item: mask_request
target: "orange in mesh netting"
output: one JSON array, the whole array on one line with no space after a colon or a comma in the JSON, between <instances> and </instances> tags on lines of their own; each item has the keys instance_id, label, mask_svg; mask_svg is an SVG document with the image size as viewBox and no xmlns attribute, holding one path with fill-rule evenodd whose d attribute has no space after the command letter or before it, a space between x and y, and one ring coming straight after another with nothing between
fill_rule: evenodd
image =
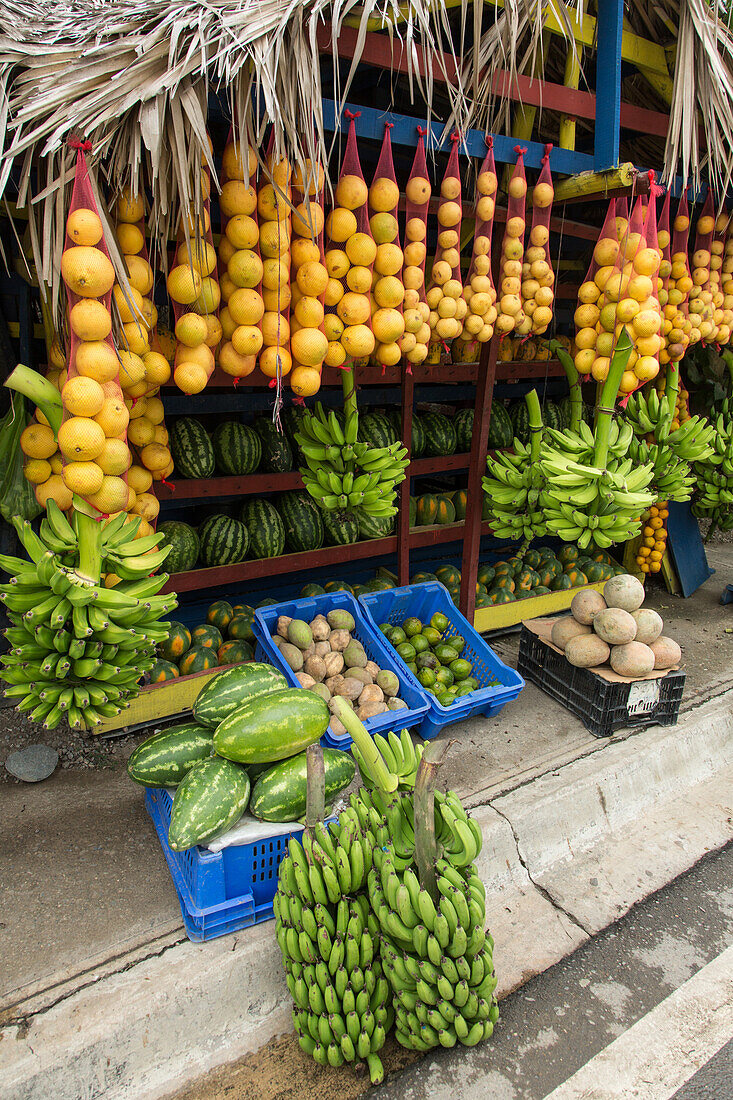
<instances>
[{"instance_id":1,"label":"orange in mesh netting","mask_svg":"<svg viewBox=\"0 0 733 1100\"><path fill-rule=\"evenodd\" d=\"M497 314L496 302L497 298L491 270L493 225L495 210L495 199L498 185L493 150L493 137L489 134L485 139L488 150L477 176L476 185L476 197L475 228L472 258L463 295L469 309L463 323L465 336L470 340L474 339L481 343L488 342L493 335ZM467 354L466 359L474 357Z\"/></svg>"},{"instance_id":2,"label":"orange in mesh netting","mask_svg":"<svg viewBox=\"0 0 733 1100\"><path fill-rule=\"evenodd\" d=\"M460 263L460 237L462 217L462 190L458 152L459 135L455 132L451 137L452 149L441 185L437 218L439 226L435 256L430 275L430 284L427 294L427 301L430 308L430 325L434 340L447 346L446 342L459 338L463 330L463 321L468 311L468 306L463 294Z\"/></svg>"},{"instance_id":3,"label":"orange in mesh netting","mask_svg":"<svg viewBox=\"0 0 733 1100\"><path fill-rule=\"evenodd\" d=\"M369 192L370 228L376 247L373 269L373 285L372 292L375 308L372 315L372 328L376 342L374 360L383 368L399 365L403 355L414 350L417 342L414 332L406 333L404 314L403 252L400 246L397 214L400 194L394 167L390 132L394 124L386 123L380 155ZM419 248L413 258L419 258Z\"/></svg>"},{"instance_id":4,"label":"orange in mesh netting","mask_svg":"<svg viewBox=\"0 0 733 1100\"><path fill-rule=\"evenodd\" d=\"M531 320L522 309L521 289L523 272L526 201L527 185L523 159L526 149L516 146L517 162L508 186L507 216L500 260L498 313L496 321L496 328L503 338L513 332L520 336L528 335L531 328Z\"/></svg>"},{"instance_id":5,"label":"orange in mesh netting","mask_svg":"<svg viewBox=\"0 0 733 1100\"><path fill-rule=\"evenodd\" d=\"M424 362L427 358L431 332L429 323L430 309L427 303L425 281L427 222L431 196L431 187L426 161L424 139L428 130L417 126L418 139L414 159L405 190L406 198L406 211L404 241L404 266L403 270L405 335L403 339L408 374L412 369L412 365ZM416 339L413 347L408 350L411 335Z\"/></svg>"}]
</instances>

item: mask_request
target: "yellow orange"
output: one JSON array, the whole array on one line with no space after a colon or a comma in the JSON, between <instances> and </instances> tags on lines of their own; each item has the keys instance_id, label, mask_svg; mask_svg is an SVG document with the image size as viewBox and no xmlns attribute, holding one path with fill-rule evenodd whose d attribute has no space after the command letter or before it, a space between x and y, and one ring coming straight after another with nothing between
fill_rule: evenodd
<instances>
[{"instance_id":1,"label":"yellow orange","mask_svg":"<svg viewBox=\"0 0 733 1100\"><path fill-rule=\"evenodd\" d=\"M169 274L167 281L167 287L169 295L177 304L188 305L193 304L201 291L202 285L202 278L198 271L186 264L174 267Z\"/></svg>"},{"instance_id":2,"label":"yellow orange","mask_svg":"<svg viewBox=\"0 0 733 1100\"><path fill-rule=\"evenodd\" d=\"M295 361L302 365L314 367L320 366L324 359L328 348L328 339L318 328L302 328L292 335L290 350Z\"/></svg>"},{"instance_id":3,"label":"yellow orange","mask_svg":"<svg viewBox=\"0 0 733 1100\"><path fill-rule=\"evenodd\" d=\"M58 446L66 461L93 461L101 452L105 443L105 435L101 426L92 419L81 417L71 417L63 422L58 432Z\"/></svg>"},{"instance_id":4,"label":"yellow orange","mask_svg":"<svg viewBox=\"0 0 733 1100\"><path fill-rule=\"evenodd\" d=\"M238 326L231 335L231 343L234 350L239 357L246 358L256 355L262 347L263 343L263 335L259 327L255 325L243 325Z\"/></svg>"},{"instance_id":5,"label":"yellow orange","mask_svg":"<svg viewBox=\"0 0 733 1100\"><path fill-rule=\"evenodd\" d=\"M280 374L282 376L286 375L290 372L292 365L292 359L288 350L283 346L272 345L264 348L260 356L259 363L260 369L265 376L275 378Z\"/></svg>"},{"instance_id":6,"label":"yellow orange","mask_svg":"<svg viewBox=\"0 0 733 1100\"><path fill-rule=\"evenodd\" d=\"M138 226L133 224L120 222L115 229L115 235L121 251L126 255L135 255L142 251L145 243L144 235Z\"/></svg>"},{"instance_id":7,"label":"yellow orange","mask_svg":"<svg viewBox=\"0 0 733 1100\"><path fill-rule=\"evenodd\" d=\"M137 223L145 216L144 203L142 193L134 194L129 187L124 187L114 203L114 213L117 221L128 223Z\"/></svg>"},{"instance_id":8,"label":"yellow orange","mask_svg":"<svg viewBox=\"0 0 733 1100\"><path fill-rule=\"evenodd\" d=\"M52 429L46 425L31 423L24 430L20 437L21 449L26 456L32 459L46 459L53 455L57 449L56 440Z\"/></svg>"},{"instance_id":9,"label":"yellow orange","mask_svg":"<svg viewBox=\"0 0 733 1100\"><path fill-rule=\"evenodd\" d=\"M142 357L145 369L145 380L148 385L154 387L159 387L165 384L169 380L171 372L170 364L165 356L159 352L152 351L147 353Z\"/></svg>"},{"instance_id":10,"label":"yellow orange","mask_svg":"<svg viewBox=\"0 0 733 1100\"><path fill-rule=\"evenodd\" d=\"M315 328L322 324L324 317L324 310L323 306L318 298L310 296L303 296L296 305L294 311L295 316L300 324L306 328ZM295 359L299 358L296 354Z\"/></svg>"},{"instance_id":11,"label":"yellow orange","mask_svg":"<svg viewBox=\"0 0 733 1100\"><path fill-rule=\"evenodd\" d=\"M122 326L122 331L120 335L120 343L123 348L141 356L150 350L148 331L140 321L134 321L126 324Z\"/></svg>"},{"instance_id":12,"label":"yellow orange","mask_svg":"<svg viewBox=\"0 0 733 1100\"><path fill-rule=\"evenodd\" d=\"M257 362L256 355L240 355L236 350L231 342L226 342L220 347L218 359L219 365L224 372L233 377L246 377L254 371Z\"/></svg>"},{"instance_id":13,"label":"yellow orange","mask_svg":"<svg viewBox=\"0 0 733 1100\"><path fill-rule=\"evenodd\" d=\"M99 382L89 377L78 375L66 381L61 394L64 407L72 416L85 417L93 417L102 410L105 398L104 392Z\"/></svg>"},{"instance_id":14,"label":"yellow orange","mask_svg":"<svg viewBox=\"0 0 733 1100\"><path fill-rule=\"evenodd\" d=\"M53 474L42 484L36 486L35 495L39 504L45 508L48 500L53 499L60 508L65 511L71 508L73 500L73 494L66 486L60 473Z\"/></svg>"},{"instance_id":15,"label":"yellow orange","mask_svg":"<svg viewBox=\"0 0 733 1100\"><path fill-rule=\"evenodd\" d=\"M66 228L67 235L75 245L94 246L101 241L103 234L103 228L101 220L96 212L90 209L80 207L70 213L67 219Z\"/></svg>"},{"instance_id":16,"label":"yellow orange","mask_svg":"<svg viewBox=\"0 0 733 1100\"><path fill-rule=\"evenodd\" d=\"M174 372L174 382L183 393L190 395L201 392L206 386L209 376L203 368L194 363L188 362L183 362L176 365Z\"/></svg>"},{"instance_id":17,"label":"yellow orange","mask_svg":"<svg viewBox=\"0 0 733 1100\"><path fill-rule=\"evenodd\" d=\"M190 348L183 346L179 348L176 359L176 366L184 364L193 364L205 370L210 377L214 369L215 363L213 354L211 350L205 343L194 348Z\"/></svg>"},{"instance_id":18,"label":"yellow orange","mask_svg":"<svg viewBox=\"0 0 733 1100\"><path fill-rule=\"evenodd\" d=\"M109 475L103 475L102 484L98 491L88 495L87 498L91 504L104 514L122 510L126 507L128 499L128 490L127 483L120 477Z\"/></svg>"},{"instance_id":19,"label":"yellow orange","mask_svg":"<svg viewBox=\"0 0 733 1100\"><path fill-rule=\"evenodd\" d=\"M206 320L198 314L193 312L187 312L182 314L176 323L175 330L176 339L181 343L189 347L197 346L205 341L207 332Z\"/></svg>"},{"instance_id":20,"label":"yellow orange","mask_svg":"<svg viewBox=\"0 0 733 1100\"><path fill-rule=\"evenodd\" d=\"M308 262L299 267L296 276L297 285L303 295L314 297L319 297L325 292L329 282L329 275L326 266L319 262Z\"/></svg>"},{"instance_id":21,"label":"yellow orange","mask_svg":"<svg viewBox=\"0 0 733 1100\"><path fill-rule=\"evenodd\" d=\"M257 195L254 188L240 180L230 180L223 184L219 199L221 212L224 217L230 218L238 214L251 215L257 209Z\"/></svg>"},{"instance_id":22,"label":"yellow orange","mask_svg":"<svg viewBox=\"0 0 733 1100\"><path fill-rule=\"evenodd\" d=\"M318 238L322 232L324 227L325 217L322 205L312 201L308 203L304 201L297 205L292 213L291 223L293 233L300 237L312 240Z\"/></svg>"},{"instance_id":23,"label":"yellow orange","mask_svg":"<svg viewBox=\"0 0 733 1100\"><path fill-rule=\"evenodd\" d=\"M368 197L368 189L363 179L359 176L346 174L342 176L337 185L335 193L335 200L340 206L352 211L364 205Z\"/></svg>"},{"instance_id":24,"label":"yellow orange","mask_svg":"<svg viewBox=\"0 0 733 1100\"><path fill-rule=\"evenodd\" d=\"M155 433L155 427L144 415L131 421L128 427L127 434L127 438L130 443L138 448L144 447L153 441Z\"/></svg>"},{"instance_id":25,"label":"yellow orange","mask_svg":"<svg viewBox=\"0 0 733 1100\"><path fill-rule=\"evenodd\" d=\"M348 325L342 333L341 342L348 355L357 358L370 355L373 351L375 346L374 336L370 328L365 324Z\"/></svg>"},{"instance_id":26,"label":"yellow orange","mask_svg":"<svg viewBox=\"0 0 733 1100\"><path fill-rule=\"evenodd\" d=\"M148 295L152 289L154 281L154 277L152 269L148 262L144 257L135 255L130 255L124 257L130 285L135 289L143 296Z\"/></svg>"},{"instance_id":27,"label":"yellow orange","mask_svg":"<svg viewBox=\"0 0 733 1100\"><path fill-rule=\"evenodd\" d=\"M92 298L102 297L110 291L114 283L114 269L108 257L98 248L78 245L70 247L64 250L61 261L61 269L63 280L71 292L81 297Z\"/></svg>"},{"instance_id":28,"label":"yellow orange","mask_svg":"<svg viewBox=\"0 0 733 1100\"><path fill-rule=\"evenodd\" d=\"M336 206L329 214L326 220L326 233L329 239L336 243L346 242L357 230L357 219L351 210Z\"/></svg>"},{"instance_id":29,"label":"yellow orange","mask_svg":"<svg viewBox=\"0 0 733 1100\"><path fill-rule=\"evenodd\" d=\"M71 492L79 494L85 498L98 491L102 486L104 474L97 462L91 461L73 461L68 463L63 467L62 476L65 484Z\"/></svg>"},{"instance_id":30,"label":"yellow orange","mask_svg":"<svg viewBox=\"0 0 733 1100\"><path fill-rule=\"evenodd\" d=\"M321 373L319 368L295 363L290 378L290 384L291 388L296 395L300 397L305 397L312 396L319 391L321 380Z\"/></svg>"}]
</instances>

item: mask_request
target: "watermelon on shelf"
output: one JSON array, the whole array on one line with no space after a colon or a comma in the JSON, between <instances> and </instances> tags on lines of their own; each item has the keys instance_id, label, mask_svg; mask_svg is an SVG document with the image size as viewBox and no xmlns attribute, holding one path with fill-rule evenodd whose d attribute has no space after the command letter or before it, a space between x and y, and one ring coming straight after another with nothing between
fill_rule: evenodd
<instances>
[{"instance_id":1,"label":"watermelon on shelf","mask_svg":"<svg viewBox=\"0 0 733 1100\"><path fill-rule=\"evenodd\" d=\"M529 439L529 414L525 400L522 398L511 405L509 411L509 415L513 428L514 435L523 443L527 443Z\"/></svg>"},{"instance_id":2,"label":"watermelon on shelf","mask_svg":"<svg viewBox=\"0 0 733 1100\"><path fill-rule=\"evenodd\" d=\"M467 492L463 488L454 492L451 497L455 511L455 520L462 521L465 519L467 507Z\"/></svg>"},{"instance_id":3,"label":"watermelon on shelf","mask_svg":"<svg viewBox=\"0 0 733 1100\"><path fill-rule=\"evenodd\" d=\"M279 431L270 418L266 416L259 416L254 423L254 428L260 438L261 448L261 465L264 470L274 473L285 473L293 470L293 453L285 431Z\"/></svg>"},{"instance_id":4,"label":"watermelon on shelf","mask_svg":"<svg viewBox=\"0 0 733 1100\"><path fill-rule=\"evenodd\" d=\"M199 645L195 645L190 648L184 656L180 659L178 667L182 676L189 675L193 673L214 668L217 666L217 651L209 647Z\"/></svg>"},{"instance_id":5,"label":"watermelon on shelf","mask_svg":"<svg viewBox=\"0 0 733 1100\"><path fill-rule=\"evenodd\" d=\"M191 646L192 642L191 631L181 622L171 621L168 630L168 637L158 645L157 652L164 661L171 662L177 662Z\"/></svg>"},{"instance_id":6,"label":"watermelon on shelf","mask_svg":"<svg viewBox=\"0 0 733 1100\"><path fill-rule=\"evenodd\" d=\"M474 415L474 408L466 408L459 411L454 419L453 424L456 431L457 441L457 452L461 454L470 452L473 431Z\"/></svg>"},{"instance_id":7,"label":"watermelon on shelf","mask_svg":"<svg viewBox=\"0 0 733 1100\"><path fill-rule=\"evenodd\" d=\"M242 561L248 552L249 538L247 529L243 523L225 514L218 513L205 520L199 528L200 551L203 564L208 567L229 564Z\"/></svg>"},{"instance_id":8,"label":"watermelon on shelf","mask_svg":"<svg viewBox=\"0 0 733 1100\"><path fill-rule=\"evenodd\" d=\"M416 525L420 526L435 525L437 521L439 498L434 494L425 493L420 495L417 499L416 506Z\"/></svg>"},{"instance_id":9,"label":"watermelon on shelf","mask_svg":"<svg viewBox=\"0 0 733 1100\"><path fill-rule=\"evenodd\" d=\"M390 421L388 416L378 413L367 413L359 417L358 440L376 448L387 447L399 440L399 433Z\"/></svg>"},{"instance_id":10,"label":"watermelon on shelf","mask_svg":"<svg viewBox=\"0 0 733 1100\"><path fill-rule=\"evenodd\" d=\"M230 640L222 643L217 652L217 658L219 666L238 664L253 660L253 650L249 642L241 640Z\"/></svg>"},{"instance_id":11,"label":"watermelon on shelf","mask_svg":"<svg viewBox=\"0 0 733 1100\"><path fill-rule=\"evenodd\" d=\"M218 426L213 433L212 440L217 466L223 473L231 475L248 475L256 471L261 459L262 448L260 438L255 430L237 421L226 421Z\"/></svg>"},{"instance_id":12,"label":"watermelon on shelf","mask_svg":"<svg viewBox=\"0 0 733 1100\"><path fill-rule=\"evenodd\" d=\"M277 507L283 522L286 547L293 553L317 550L323 545L324 533L321 511L307 492L303 490L282 493L277 500Z\"/></svg>"},{"instance_id":13,"label":"watermelon on shelf","mask_svg":"<svg viewBox=\"0 0 733 1100\"><path fill-rule=\"evenodd\" d=\"M301 430L301 423L306 414L305 408L294 405L290 405L283 410L281 414L281 419L284 430L297 464L305 464L304 457L295 438L295 434Z\"/></svg>"},{"instance_id":14,"label":"watermelon on shelf","mask_svg":"<svg viewBox=\"0 0 733 1100\"><path fill-rule=\"evenodd\" d=\"M452 499L446 494L440 494L437 498L437 507L435 523L442 525L451 524L455 522L456 518L456 511Z\"/></svg>"},{"instance_id":15,"label":"watermelon on shelf","mask_svg":"<svg viewBox=\"0 0 733 1100\"><path fill-rule=\"evenodd\" d=\"M514 435L512 421L504 405L497 401L492 403L489 425L487 446L489 450L512 447Z\"/></svg>"},{"instance_id":16,"label":"watermelon on shelf","mask_svg":"<svg viewBox=\"0 0 733 1100\"><path fill-rule=\"evenodd\" d=\"M160 659L156 661L150 669L148 674L150 683L161 683L176 678L180 676L179 668L173 663L167 660Z\"/></svg>"},{"instance_id":17,"label":"watermelon on shelf","mask_svg":"<svg viewBox=\"0 0 733 1100\"><path fill-rule=\"evenodd\" d=\"M378 517L367 514L359 509L358 515L359 538L362 540L383 538L387 537L393 533L395 526L396 516L386 517Z\"/></svg>"},{"instance_id":18,"label":"watermelon on shelf","mask_svg":"<svg viewBox=\"0 0 733 1100\"><path fill-rule=\"evenodd\" d=\"M457 447L457 434L453 422L443 413L429 412L422 415L422 420L426 438L425 451L426 456L445 456L455 454Z\"/></svg>"},{"instance_id":19,"label":"watermelon on shelf","mask_svg":"<svg viewBox=\"0 0 733 1100\"><path fill-rule=\"evenodd\" d=\"M172 425L169 431L170 448L176 470L182 477L192 479L202 479L211 477L215 469L215 456L213 444L201 422L193 417L179 417Z\"/></svg>"},{"instance_id":20,"label":"watermelon on shelf","mask_svg":"<svg viewBox=\"0 0 733 1100\"><path fill-rule=\"evenodd\" d=\"M246 500L242 508L242 521L248 533L250 557L257 559L277 557L283 553L285 542L285 531L282 519L276 508L268 501L257 498Z\"/></svg>"},{"instance_id":21,"label":"watermelon on shelf","mask_svg":"<svg viewBox=\"0 0 733 1100\"><path fill-rule=\"evenodd\" d=\"M164 544L172 547L166 561L166 570L171 574L193 570L198 560L200 549L200 543L199 536L195 528L182 521L168 520L157 524L157 533L164 535Z\"/></svg>"},{"instance_id":22,"label":"watermelon on shelf","mask_svg":"<svg viewBox=\"0 0 733 1100\"><path fill-rule=\"evenodd\" d=\"M563 414L560 410L559 406L551 401L547 400L542 407L542 415L543 423L548 427L561 431L563 430L564 424Z\"/></svg>"},{"instance_id":23,"label":"watermelon on shelf","mask_svg":"<svg viewBox=\"0 0 733 1100\"><path fill-rule=\"evenodd\" d=\"M324 527L325 540L328 545L349 545L359 541L359 525L356 513L350 510L338 511L324 511L322 517Z\"/></svg>"},{"instance_id":24,"label":"watermelon on shelf","mask_svg":"<svg viewBox=\"0 0 733 1100\"><path fill-rule=\"evenodd\" d=\"M223 642L223 637L221 631L209 623L198 625L192 632L192 642L193 646L203 646L217 651Z\"/></svg>"},{"instance_id":25,"label":"watermelon on shelf","mask_svg":"<svg viewBox=\"0 0 733 1100\"><path fill-rule=\"evenodd\" d=\"M231 604L223 600L217 600L210 605L207 612L207 623L213 625L223 634L226 630L233 616L233 609Z\"/></svg>"}]
</instances>

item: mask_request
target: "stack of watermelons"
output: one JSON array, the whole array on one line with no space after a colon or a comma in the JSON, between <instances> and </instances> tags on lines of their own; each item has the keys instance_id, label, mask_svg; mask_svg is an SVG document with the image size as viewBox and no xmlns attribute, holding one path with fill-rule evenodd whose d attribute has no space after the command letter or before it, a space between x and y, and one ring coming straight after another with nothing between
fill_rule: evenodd
<instances>
[{"instance_id":1,"label":"stack of watermelons","mask_svg":"<svg viewBox=\"0 0 733 1100\"><path fill-rule=\"evenodd\" d=\"M181 417L174 421L170 429L170 444L177 477L203 479L212 477L216 471L224 475L250 475L259 469L274 473L285 473L294 469L294 434L301 411L293 407L283 414L283 430L279 430L268 416L259 416L250 427L237 420L228 420L219 424L210 435L200 420L193 417Z\"/></svg>"},{"instance_id":2,"label":"stack of watermelons","mask_svg":"<svg viewBox=\"0 0 733 1100\"><path fill-rule=\"evenodd\" d=\"M242 604L233 605L223 600L216 600L208 609L206 621L191 630L180 622L171 622L168 638L157 646L158 660L149 673L150 682L156 683L225 665L239 664L253 659L255 639L252 627L254 612L252 607Z\"/></svg>"}]
</instances>

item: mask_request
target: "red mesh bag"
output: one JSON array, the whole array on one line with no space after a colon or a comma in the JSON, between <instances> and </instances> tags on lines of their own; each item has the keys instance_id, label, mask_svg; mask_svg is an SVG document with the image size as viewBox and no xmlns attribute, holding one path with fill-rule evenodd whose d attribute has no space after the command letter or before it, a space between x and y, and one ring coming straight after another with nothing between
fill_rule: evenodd
<instances>
[{"instance_id":1,"label":"red mesh bag","mask_svg":"<svg viewBox=\"0 0 733 1100\"><path fill-rule=\"evenodd\" d=\"M334 205L326 221L326 264L329 278L325 302L330 312L337 315L343 327L338 340L330 340L326 360L327 365L342 367L347 362L362 366L367 364L376 344L371 325L372 270L377 247L371 234L368 211L368 191L358 155L355 120L361 114L348 111L344 112L349 121L348 139L334 196ZM339 326L334 322L329 322L335 332Z\"/></svg>"},{"instance_id":2,"label":"red mesh bag","mask_svg":"<svg viewBox=\"0 0 733 1100\"><path fill-rule=\"evenodd\" d=\"M299 404L303 399L316 393L320 387L322 366L328 350L328 338L325 325L325 295L327 283L323 237L325 217L323 203L324 170L320 165L315 170L308 161L306 175L297 169L294 175L291 254L291 275L292 295L290 321L293 368L288 380Z\"/></svg>"},{"instance_id":3,"label":"red mesh bag","mask_svg":"<svg viewBox=\"0 0 733 1100\"><path fill-rule=\"evenodd\" d=\"M369 193L370 228L377 247L374 263L372 297L375 308L372 315L372 327L376 342L374 361L383 369L400 364L403 353L414 349L416 342L413 332L403 341L405 332L403 309L405 291L402 274L404 258L399 239L398 207L400 194L395 175L390 132L394 124L386 123L382 147Z\"/></svg>"},{"instance_id":4,"label":"red mesh bag","mask_svg":"<svg viewBox=\"0 0 733 1100\"><path fill-rule=\"evenodd\" d=\"M424 362L427 358L431 332L429 322L430 309L427 303L425 283L427 224L431 194L431 186L426 161L424 139L427 130L417 126L418 138L416 151L406 188L406 217L405 221L403 282L405 287L404 309L405 335L414 334L416 342L414 348L405 353L410 373L412 365Z\"/></svg>"},{"instance_id":5,"label":"red mesh bag","mask_svg":"<svg viewBox=\"0 0 733 1100\"><path fill-rule=\"evenodd\" d=\"M430 284L427 294L427 301L430 308L430 325L434 338L447 346L446 342L460 337L463 329L463 319L467 312L467 304L463 298L460 263L460 238L462 215L461 184L458 153L459 135L455 133L451 135L452 148L440 189L441 194L437 214L439 226L436 252L430 275Z\"/></svg>"},{"instance_id":6,"label":"red mesh bag","mask_svg":"<svg viewBox=\"0 0 733 1100\"><path fill-rule=\"evenodd\" d=\"M707 290L712 294L713 318L714 329L709 339L719 345L727 343L730 332L729 326L724 321L724 314L723 310L724 296L722 289L721 277L726 235L728 230L729 216L724 205L721 205L718 215L716 216L713 237L711 244L710 273Z\"/></svg>"},{"instance_id":7,"label":"red mesh bag","mask_svg":"<svg viewBox=\"0 0 733 1100\"><path fill-rule=\"evenodd\" d=\"M576 346L575 367L585 381L591 373L597 356L608 357L612 346L607 340L602 340L600 351L597 347L599 333L596 328L600 315L602 286L613 271L619 247L617 232L617 199L611 198L606 216L594 249L590 265L578 293L578 303L574 317L576 332L575 342Z\"/></svg>"},{"instance_id":8,"label":"red mesh bag","mask_svg":"<svg viewBox=\"0 0 733 1100\"><path fill-rule=\"evenodd\" d=\"M212 336L219 331L218 313L221 295L216 268L216 251L213 245L210 216L210 174L207 164L201 167L202 203L202 215L197 215L190 211L181 211L175 255L169 257L168 293L172 301L177 339L174 370L174 380L179 389L188 394L201 393L215 369L214 353L206 342L210 335L208 317L212 318ZM191 314L203 318L207 332L191 318ZM179 323L186 316L190 333ZM178 336L179 331L186 332L186 341Z\"/></svg>"},{"instance_id":9,"label":"red mesh bag","mask_svg":"<svg viewBox=\"0 0 733 1100\"><path fill-rule=\"evenodd\" d=\"M262 344L262 320L265 310L262 282L263 267L260 253L256 182L256 175L250 176L250 157L245 165L237 153L242 147L234 144L234 134L230 128L222 160L221 191L220 195L221 235L218 252L219 280L223 303L219 316L222 332L217 361L222 371L234 379L234 384L254 371Z\"/></svg>"},{"instance_id":10,"label":"red mesh bag","mask_svg":"<svg viewBox=\"0 0 733 1100\"><path fill-rule=\"evenodd\" d=\"M675 307L671 305L669 300L670 280L672 266L671 259L670 204L671 193L668 189L665 193L661 211L657 224L657 242L660 255L660 267L658 277L658 296L663 318L661 334L662 338L662 345L659 355L660 364L666 365L669 361L668 344L668 338L673 328L673 321L677 311Z\"/></svg>"},{"instance_id":11,"label":"red mesh bag","mask_svg":"<svg viewBox=\"0 0 733 1100\"><path fill-rule=\"evenodd\" d=\"M521 289L523 266L526 202L527 186L523 158L526 150L517 145L515 149L518 158L508 186L507 217L502 245L500 264L498 296L498 312L496 327L502 338L514 331L520 336L529 335L531 320L522 310Z\"/></svg>"},{"instance_id":12,"label":"red mesh bag","mask_svg":"<svg viewBox=\"0 0 733 1100\"><path fill-rule=\"evenodd\" d=\"M498 184L493 151L493 136L487 136L485 140L488 150L477 176L475 208L475 228L472 257L463 293L468 309L464 322L465 356L467 362L478 357L478 348L468 347L470 342L484 343L492 338L497 315L496 302L497 297L491 270L493 227L496 195Z\"/></svg>"},{"instance_id":13,"label":"red mesh bag","mask_svg":"<svg viewBox=\"0 0 733 1100\"><path fill-rule=\"evenodd\" d=\"M529 317L532 335L541 335L546 331L553 319L554 285L555 280L551 259L549 243L550 225L554 192L550 167L550 152L553 144L546 144L540 175L532 193L532 227L530 231L529 246L525 251L523 267L522 306L525 315Z\"/></svg>"},{"instance_id":14,"label":"red mesh bag","mask_svg":"<svg viewBox=\"0 0 733 1100\"><path fill-rule=\"evenodd\" d=\"M709 341L714 330L714 318L713 295L709 288L711 248L715 222L713 196L709 189L701 214L698 219L691 268L692 287L689 294L688 315L693 324L693 328L690 334L690 342Z\"/></svg>"},{"instance_id":15,"label":"red mesh bag","mask_svg":"<svg viewBox=\"0 0 733 1100\"><path fill-rule=\"evenodd\" d=\"M266 291L270 291L261 324L262 344L258 362L262 374L270 380L269 387L276 390L275 415L277 419L282 400L282 381L292 370L292 357L290 347L290 308L292 297L290 281L290 249L292 234L292 171L288 161L273 162L274 132L270 138L268 149L268 175L261 175L258 190L259 247L263 270L262 283L264 300Z\"/></svg>"},{"instance_id":16,"label":"red mesh bag","mask_svg":"<svg viewBox=\"0 0 733 1100\"><path fill-rule=\"evenodd\" d=\"M668 285L669 303L677 306L679 313L679 326L681 334L679 340L683 348L682 355L692 341L693 323L689 309L689 294L693 285L688 260L688 247L690 224L690 217L686 190L680 201L672 227L673 231L671 249L671 270ZM676 333L670 333L669 345L676 342Z\"/></svg>"},{"instance_id":17,"label":"red mesh bag","mask_svg":"<svg viewBox=\"0 0 733 1100\"><path fill-rule=\"evenodd\" d=\"M101 516L127 509L131 503L126 474L129 462L125 440L129 414L124 397L142 396L146 388L144 364L141 357L127 351L117 355L111 333L112 326L111 303L115 273L107 248L84 153L92 146L72 139L71 146L77 149L76 170L67 223L61 274L66 287L69 352L66 381L61 391L65 419L59 433L59 448L63 459L62 483L52 495L63 509L72 507L72 492L85 499ZM104 452L106 468L120 468L120 474L105 474L97 461ZM82 448L83 461L77 460L78 448Z\"/></svg>"},{"instance_id":18,"label":"red mesh bag","mask_svg":"<svg viewBox=\"0 0 733 1100\"><path fill-rule=\"evenodd\" d=\"M727 326L727 339L723 339L725 332L719 335L720 344L729 344L733 335L733 219L729 219L726 235L721 272L721 288L723 295L723 326Z\"/></svg>"}]
</instances>

